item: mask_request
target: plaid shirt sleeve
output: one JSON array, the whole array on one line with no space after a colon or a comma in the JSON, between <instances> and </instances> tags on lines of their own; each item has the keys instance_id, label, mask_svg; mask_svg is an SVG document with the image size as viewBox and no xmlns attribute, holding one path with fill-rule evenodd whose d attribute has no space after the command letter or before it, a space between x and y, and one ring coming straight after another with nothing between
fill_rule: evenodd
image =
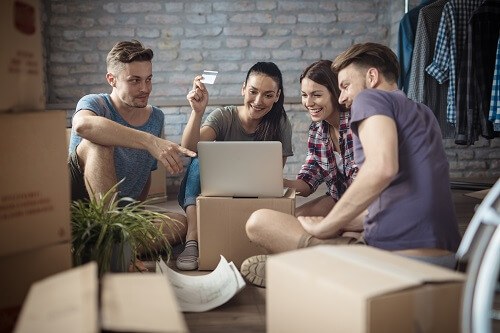
<instances>
[{"instance_id":1,"label":"plaid shirt sleeve","mask_svg":"<svg viewBox=\"0 0 500 333\"><path fill-rule=\"evenodd\" d=\"M452 66L452 61L453 61L451 53L452 49L452 43L454 36L455 23L453 9L450 2L444 6L439 26L436 41L433 60L431 64L426 69L427 73L436 79L441 84L446 81L449 77L450 66Z\"/></svg>"}]
</instances>

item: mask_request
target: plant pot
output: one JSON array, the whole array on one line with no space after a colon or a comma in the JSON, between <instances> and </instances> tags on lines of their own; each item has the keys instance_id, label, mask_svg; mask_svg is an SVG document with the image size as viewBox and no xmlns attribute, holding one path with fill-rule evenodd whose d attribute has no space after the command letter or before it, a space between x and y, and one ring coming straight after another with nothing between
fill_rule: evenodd
<instances>
[{"instance_id":1,"label":"plant pot","mask_svg":"<svg viewBox=\"0 0 500 333\"><path fill-rule=\"evenodd\" d=\"M131 246L129 242L121 242L114 245L112 251L110 259L110 272L127 272L129 267L133 260L132 255L132 250Z\"/></svg>"}]
</instances>

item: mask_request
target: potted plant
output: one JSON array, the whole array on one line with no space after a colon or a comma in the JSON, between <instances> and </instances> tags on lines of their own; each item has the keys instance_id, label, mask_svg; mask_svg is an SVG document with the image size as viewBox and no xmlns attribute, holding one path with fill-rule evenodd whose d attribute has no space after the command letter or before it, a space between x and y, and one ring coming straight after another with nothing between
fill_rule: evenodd
<instances>
[{"instance_id":1,"label":"potted plant","mask_svg":"<svg viewBox=\"0 0 500 333\"><path fill-rule=\"evenodd\" d=\"M165 252L169 258L172 249L162 230L168 230L176 233L176 226L179 222L158 211L157 207L150 205L148 201L140 202L127 197L118 198L117 189L120 182L103 195L92 195L90 200L81 200L73 201L71 205L72 247L73 262L76 266L93 260L97 262L100 276L109 271L127 271L130 265L134 263L138 255L146 255L152 258L159 259L160 253Z\"/></svg>"}]
</instances>

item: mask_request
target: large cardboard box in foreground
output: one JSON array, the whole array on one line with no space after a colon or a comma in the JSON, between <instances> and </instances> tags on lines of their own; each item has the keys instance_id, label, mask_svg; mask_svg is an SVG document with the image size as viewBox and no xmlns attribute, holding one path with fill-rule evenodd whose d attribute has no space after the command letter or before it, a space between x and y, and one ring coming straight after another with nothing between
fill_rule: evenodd
<instances>
[{"instance_id":1,"label":"large cardboard box in foreground","mask_svg":"<svg viewBox=\"0 0 500 333\"><path fill-rule=\"evenodd\" d=\"M103 277L101 285L101 302L99 302L99 285L97 275L97 266L94 261L85 265L49 277L34 284L30 290L16 326L15 333L47 332L53 333L60 332L86 333L101 332L101 328L107 332L188 332L184 318L179 309L175 295L168 280L162 275L156 274L125 273L119 274L107 274Z\"/></svg>"},{"instance_id":2,"label":"large cardboard box in foreground","mask_svg":"<svg viewBox=\"0 0 500 333\"><path fill-rule=\"evenodd\" d=\"M1 0L0 5L1 18L0 23L0 38L3 46L0 55L0 106L0 112L8 110L18 111L31 109L40 111L45 109L44 74L42 51L42 42L41 23L40 0Z\"/></svg>"},{"instance_id":3,"label":"large cardboard box in foreground","mask_svg":"<svg viewBox=\"0 0 500 333\"><path fill-rule=\"evenodd\" d=\"M267 332L347 332L351 333L360 332L400 333L421 332L459 332L460 325L459 317L461 306L461 296L465 275L460 273L400 256L368 246L359 245L345 246L323 245L281 254L273 255L268 258L266 269L267 315Z\"/></svg>"},{"instance_id":4,"label":"large cardboard box in foreground","mask_svg":"<svg viewBox=\"0 0 500 333\"><path fill-rule=\"evenodd\" d=\"M220 255L223 255L228 261L232 261L239 268L242 262L249 257L254 255L267 253L265 249L251 242L246 235L245 226L250 215L256 210L266 208L293 215L295 212L295 190L289 189L283 197L279 198L244 198L222 197L210 197L198 196L197 201L198 235L199 249L199 270L214 270L220 260Z\"/></svg>"},{"instance_id":5,"label":"large cardboard box in foreground","mask_svg":"<svg viewBox=\"0 0 500 333\"><path fill-rule=\"evenodd\" d=\"M0 332L11 332L22 304L32 284L41 279L66 270L72 268L71 249L71 245L68 241L64 243L56 244L8 256L0 257L0 265L1 269L0 282Z\"/></svg>"},{"instance_id":6,"label":"large cardboard box in foreground","mask_svg":"<svg viewBox=\"0 0 500 333\"><path fill-rule=\"evenodd\" d=\"M70 194L69 174L67 164L67 150L65 134L66 122L66 116L64 112L57 112L48 111L44 112L9 114L0 114L0 252L0 257L9 255L71 240L70 217Z\"/></svg>"}]
</instances>

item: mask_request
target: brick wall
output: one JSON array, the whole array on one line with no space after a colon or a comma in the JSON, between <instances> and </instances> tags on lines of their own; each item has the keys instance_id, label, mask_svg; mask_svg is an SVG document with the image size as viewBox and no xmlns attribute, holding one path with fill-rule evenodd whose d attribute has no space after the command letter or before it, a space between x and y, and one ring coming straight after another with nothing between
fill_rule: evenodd
<instances>
[{"instance_id":1,"label":"brick wall","mask_svg":"<svg viewBox=\"0 0 500 333\"><path fill-rule=\"evenodd\" d=\"M219 70L216 85L209 87L211 102L210 109L220 105L241 103L240 89L248 68L258 60L274 61L283 72L287 110L294 129L293 144L295 156L289 159L284 173L291 178L297 173L303 160L309 118L300 104L298 77L303 68L319 58L330 59L355 42L377 41L396 49L399 21L404 13L404 1L379 0L323 1L230 1L207 0L202 2L153 0L140 2L120 1L42 0L44 11L44 30L47 83L47 98L50 108L72 109L80 97L89 93L110 91L105 81L105 56L116 41L136 38L154 50L154 89L150 102L161 107L166 115L165 133L168 138L178 142L190 111L184 98L191 85L192 78L204 69ZM491 142L484 140L472 147L457 147L451 142L445 141L452 169L451 174L458 177L499 176L498 153L498 139ZM167 177L168 190L174 193L180 181L178 177ZM417 4L419 0L410 0L410 6Z\"/></svg>"}]
</instances>

